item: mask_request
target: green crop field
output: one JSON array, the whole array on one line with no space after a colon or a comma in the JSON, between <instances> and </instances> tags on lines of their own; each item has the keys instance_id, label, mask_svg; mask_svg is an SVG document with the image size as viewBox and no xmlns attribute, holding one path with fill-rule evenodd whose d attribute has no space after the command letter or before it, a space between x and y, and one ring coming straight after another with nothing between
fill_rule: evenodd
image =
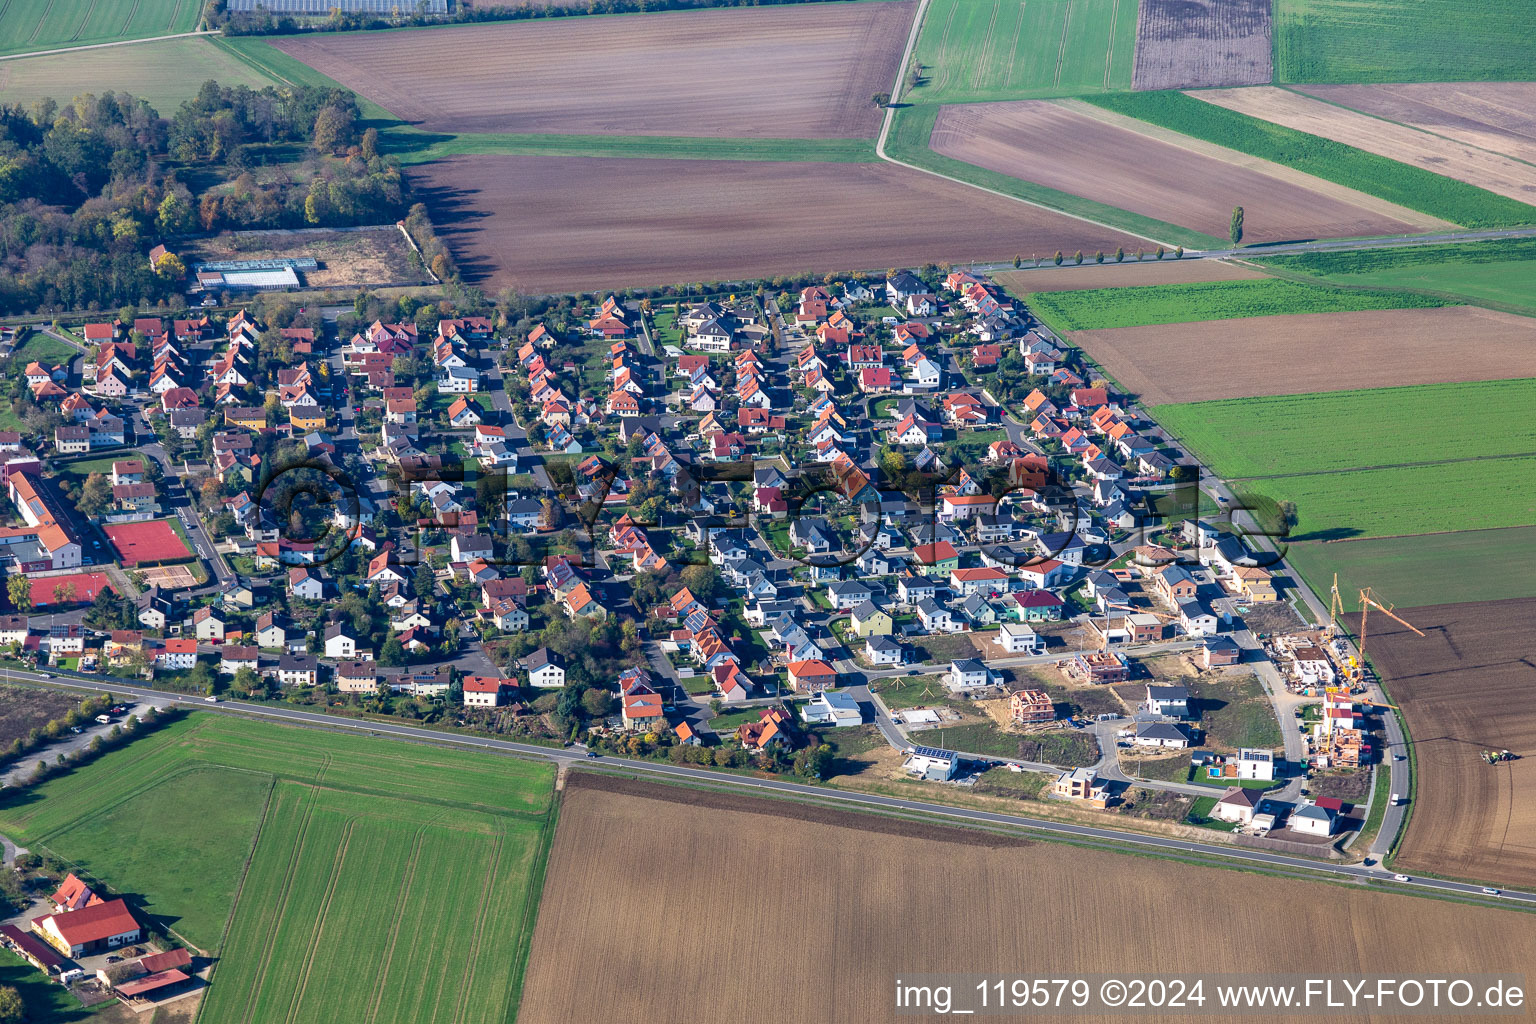
<instances>
[{"instance_id":1,"label":"green crop field","mask_svg":"<svg viewBox=\"0 0 1536 1024\"><path fill-rule=\"evenodd\" d=\"M1275 162L1469 228L1494 228L1536 224L1536 208L1451 178L1207 103L1179 92L1148 92L1084 97L1090 103L1212 143Z\"/></svg>"},{"instance_id":2,"label":"green crop field","mask_svg":"<svg viewBox=\"0 0 1536 1024\"><path fill-rule=\"evenodd\" d=\"M1353 252L1323 252L1266 258L1265 264L1276 271L1310 275L1339 285L1397 289L1464 301L1510 311L1536 314L1536 239L1503 239L1454 245L1435 245Z\"/></svg>"},{"instance_id":3,"label":"green crop field","mask_svg":"<svg viewBox=\"0 0 1536 1024\"><path fill-rule=\"evenodd\" d=\"M1536 380L1522 379L1236 399L1158 406L1151 410L1153 417L1179 438L1213 471L1225 479L1302 474L1536 453L1536 423L1528 414L1536 405Z\"/></svg>"},{"instance_id":4,"label":"green crop field","mask_svg":"<svg viewBox=\"0 0 1536 1024\"><path fill-rule=\"evenodd\" d=\"M118 891L132 893L189 941L221 954L202 1019L263 1024L280 1021L361 1019L426 1024L440 1020L511 1021L517 1004L552 816L551 771L548 766L500 757L195 713L71 773L0 798L0 830L17 841L54 852Z\"/></svg>"},{"instance_id":5,"label":"green crop field","mask_svg":"<svg viewBox=\"0 0 1536 1024\"><path fill-rule=\"evenodd\" d=\"M1137 15L1136 0L1034 0L1028 3L1011 3L1004 0L934 0L927 10L913 58L923 66L923 81L907 99L917 102L963 102L1073 95L1130 88Z\"/></svg>"},{"instance_id":6,"label":"green crop field","mask_svg":"<svg viewBox=\"0 0 1536 1024\"><path fill-rule=\"evenodd\" d=\"M1297 506L1298 519L1290 535L1291 541L1335 539L1353 537L1398 537L1406 535L1536 525L1536 456L1520 457L1266 478L1245 484L1243 491L1279 502L1291 501Z\"/></svg>"},{"instance_id":7,"label":"green crop field","mask_svg":"<svg viewBox=\"0 0 1536 1024\"><path fill-rule=\"evenodd\" d=\"M1413 293L1336 288L1277 279L1240 280L1034 293L1027 300L1032 312L1058 332L1303 313L1322 313L1402 308L1421 308L1446 305L1449 301Z\"/></svg>"},{"instance_id":8,"label":"green crop field","mask_svg":"<svg viewBox=\"0 0 1536 1024\"><path fill-rule=\"evenodd\" d=\"M171 117L183 102L196 94L204 81L212 79L229 86L244 85L257 89L273 83L272 79L204 37L159 40L134 45L18 59L0 64L0 81L5 101L28 104L48 96L63 104L84 93L126 92L147 100L162 116ZM175 68L175 74L166 74L167 68Z\"/></svg>"},{"instance_id":9,"label":"green crop field","mask_svg":"<svg viewBox=\"0 0 1536 1024\"><path fill-rule=\"evenodd\" d=\"M1527 0L1275 0L1275 81L1302 83L1337 82L1391 82L1531 79L1536 68L1531 61L1531 42L1536 36L1536 7Z\"/></svg>"},{"instance_id":10,"label":"green crop field","mask_svg":"<svg viewBox=\"0 0 1536 1024\"><path fill-rule=\"evenodd\" d=\"M1289 563L1317 593L1327 595L1336 572L1347 609L1356 611L1358 591L1367 585L1375 588L1382 598L1404 607L1536 597L1536 526L1354 541L1292 543L1285 554Z\"/></svg>"},{"instance_id":11,"label":"green crop field","mask_svg":"<svg viewBox=\"0 0 1536 1024\"><path fill-rule=\"evenodd\" d=\"M202 4L195 0L136 0L130 3L109 3L98 0L10 0L0 4L0 53L17 53L134 39L192 31L199 25Z\"/></svg>"}]
</instances>

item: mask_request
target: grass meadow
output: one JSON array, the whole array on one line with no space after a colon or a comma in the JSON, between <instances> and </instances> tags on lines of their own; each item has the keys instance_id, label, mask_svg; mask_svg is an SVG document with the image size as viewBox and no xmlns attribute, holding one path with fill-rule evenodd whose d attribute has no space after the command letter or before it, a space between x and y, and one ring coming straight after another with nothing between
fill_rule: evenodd
<instances>
[{"instance_id":1,"label":"grass meadow","mask_svg":"<svg viewBox=\"0 0 1536 1024\"><path fill-rule=\"evenodd\" d=\"M294 1019L429 1022L453 1020L510 1021L515 1014L552 816L552 772L546 765L480 754L194 713L75 771L0 800L0 829L21 843L49 849L111 887L140 897L146 910L205 950L222 952L203 1019L261 1024Z\"/></svg>"},{"instance_id":2,"label":"grass meadow","mask_svg":"<svg viewBox=\"0 0 1536 1024\"><path fill-rule=\"evenodd\" d=\"M1365 585L1375 588L1384 599L1405 607L1536 597L1536 526L1427 535L1333 542L1290 543L1285 557L1316 593L1327 594L1336 572L1347 610L1358 610L1356 595Z\"/></svg>"},{"instance_id":3,"label":"grass meadow","mask_svg":"<svg viewBox=\"0 0 1536 1024\"><path fill-rule=\"evenodd\" d=\"M1264 264L1281 273L1304 274L1342 286L1400 289L1517 312L1536 313L1536 239L1502 239L1453 245L1433 245L1354 252L1320 252L1266 258Z\"/></svg>"},{"instance_id":4,"label":"grass meadow","mask_svg":"<svg viewBox=\"0 0 1536 1024\"><path fill-rule=\"evenodd\" d=\"M1492 228L1536 224L1536 208L1450 178L1339 143L1231 111L1178 92L1169 91L1082 97L1104 108L1231 149L1287 166L1468 228Z\"/></svg>"},{"instance_id":5,"label":"grass meadow","mask_svg":"<svg viewBox=\"0 0 1536 1024\"><path fill-rule=\"evenodd\" d=\"M1527 0L1277 0L1275 7L1275 81L1299 83L1350 82L1410 82L1523 80L1532 78L1531 41L1536 35L1536 7Z\"/></svg>"},{"instance_id":6,"label":"grass meadow","mask_svg":"<svg viewBox=\"0 0 1536 1024\"><path fill-rule=\"evenodd\" d=\"M84 2L80 0L10 0L0 4L0 55L110 42L193 31L200 21L202 5L196 0L136 0L132 3Z\"/></svg>"},{"instance_id":7,"label":"grass meadow","mask_svg":"<svg viewBox=\"0 0 1536 1024\"><path fill-rule=\"evenodd\" d=\"M922 82L908 98L914 102L966 102L1073 95L1130 89L1137 14L1135 0L1036 0L1030 3L1010 3L1005 0L934 0L928 8L913 58L924 66Z\"/></svg>"},{"instance_id":8,"label":"grass meadow","mask_svg":"<svg viewBox=\"0 0 1536 1024\"><path fill-rule=\"evenodd\" d=\"M1159 406L1151 410L1153 417L1184 442L1213 471L1227 479L1328 472L1482 457L1536 454L1536 424L1527 413L1536 406L1536 380L1524 379L1259 397Z\"/></svg>"},{"instance_id":9,"label":"grass meadow","mask_svg":"<svg viewBox=\"0 0 1536 1024\"><path fill-rule=\"evenodd\" d=\"M1304 313L1327 313L1400 308L1424 308L1450 304L1445 300L1411 293L1338 288L1276 279L1254 279L1032 293L1027 300L1032 311L1056 331L1087 330Z\"/></svg>"}]
</instances>

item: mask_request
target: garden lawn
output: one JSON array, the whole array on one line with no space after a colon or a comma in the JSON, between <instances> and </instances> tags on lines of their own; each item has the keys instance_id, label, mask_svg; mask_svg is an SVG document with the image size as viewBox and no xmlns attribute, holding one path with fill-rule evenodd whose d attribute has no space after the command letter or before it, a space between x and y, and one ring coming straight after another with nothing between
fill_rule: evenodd
<instances>
[{"instance_id":1,"label":"garden lawn","mask_svg":"<svg viewBox=\"0 0 1536 1024\"><path fill-rule=\"evenodd\" d=\"M1031 293L1026 300L1032 311L1056 331L1088 330L1303 313L1324 313L1403 308L1426 308L1456 303L1415 293L1336 288L1277 279L1259 279Z\"/></svg>"},{"instance_id":2,"label":"garden lawn","mask_svg":"<svg viewBox=\"0 0 1536 1024\"><path fill-rule=\"evenodd\" d=\"M1157 406L1151 410L1153 417L1182 441L1216 474L1228 480L1373 467L1380 467L1536 453L1536 426L1528 412L1536 406L1536 379L1519 379L1235 399Z\"/></svg>"},{"instance_id":3,"label":"garden lawn","mask_svg":"<svg viewBox=\"0 0 1536 1024\"><path fill-rule=\"evenodd\" d=\"M94 1016L94 1011L86 1009L69 989L57 983L7 948L0 947L0 985L15 988L21 997L27 1012L26 1020L35 1024L60 1024L86 1020Z\"/></svg>"},{"instance_id":4,"label":"garden lawn","mask_svg":"<svg viewBox=\"0 0 1536 1024\"><path fill-rule=\"evenodd\" d=\"M1218 107L1179 92L1166 91L1083 97L1101 107L1219 145L1281 164L1471 229L1522 226L1536 223L1536 208L1462 182L1339 143Z\"/></svg>"},{"instance_id":5,"label":"garden lawn","mask_svg":"<svg viewBox=\"0 0 1536 1024\"><path fill-rule=\"evenodd\" d=\"M18 369L23 368L30 362L38 361L47 365L52 364L67 363L81 352L64 343L37 330L29 332L22 344L13 351L12 356Z\"/></svg>"},{"instance_id":6,"label":"garden lawn","mask_svg":"<svg viewBox=\"0 0 1536 1024\"><path fill-rule=\"evenodd\" d=\"M1536 37L1536 7L1527 0L1275 0L1275 81L1299 83L1346 82L1411 82L1524 80L1532 78L1531 40Z\"/></svg>"}]
</instances>

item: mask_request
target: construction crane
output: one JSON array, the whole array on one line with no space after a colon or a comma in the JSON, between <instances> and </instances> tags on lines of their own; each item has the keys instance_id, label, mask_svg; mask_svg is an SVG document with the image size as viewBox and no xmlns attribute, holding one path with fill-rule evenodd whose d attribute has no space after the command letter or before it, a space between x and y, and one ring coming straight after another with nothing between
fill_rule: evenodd
<instances>
[{"instance_id":1,"label":"construction crane","mask_svg":"<svg viewBox=\"0 0 1536 1024\"><path fill-rule=\"evenodd\" d=\"M1337 636L1339 632L1337 623L1338 615L1344 611L1343 601L1339 591L1337 572L1335 572L1331 589L1330 616L1328 634L1330 638Z\"/></svg>"},{"instance_id":2,"label":"construction crane","mask_svg":"<svg viewBox=\"0 0 1536 1024\"><path fill-rule=\"evenodd\" d=\"M1427 635L1401 617L1394 613L1392 605L1384 605L1373 596L1372 588L1366 587L1360 591L1361 612L1362 616L1359 640L1357 646L1362 671L1365 663L1368 612L1373 607L1397 622L1405 626L1420 637Z\"/></svg>"}]
</instances>

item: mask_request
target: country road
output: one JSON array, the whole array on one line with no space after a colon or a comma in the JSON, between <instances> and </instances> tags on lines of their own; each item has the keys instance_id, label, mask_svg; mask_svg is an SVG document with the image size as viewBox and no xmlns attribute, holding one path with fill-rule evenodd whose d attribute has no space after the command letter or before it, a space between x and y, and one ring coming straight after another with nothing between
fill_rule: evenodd
<instances>
[{"instance_id":1,"label":"country road","mask_svg":"<svg viewBox=\"0 0 1536 1024\"><path fill-rule=\"evenodd\" d=\"M1248 849L1174 839L898 798L839 790L774 779L755 778L667 764L614 757L589 758L582 747L554 748L497 739L464 737L411 726L353 720L299 710L224 700L210 706L202 699L111 681L96 682L55 676L47 684L76 690L130 695L159 704L263 718L304 727L340 729L377 736L458 747L482 749L489 753L545 758L565 766L650 774L671 779L811 799L856 810L898 812L941 822L1023 828L1066 838L1123 846L1127 849L1205 858L1239 867L1279 869L1298 876L1332 881L1374 883L1401 890L1428 889L1495 905L1509 900L1536 908L1536 893L1504 891L1499 897L1485 897L1477 884L1417 878L1408 883L1395 883L1390 873L1378 868L1318 861ZM12 672L17 677L42 680L36 673Z\"/></svg>"}]
</instances>

